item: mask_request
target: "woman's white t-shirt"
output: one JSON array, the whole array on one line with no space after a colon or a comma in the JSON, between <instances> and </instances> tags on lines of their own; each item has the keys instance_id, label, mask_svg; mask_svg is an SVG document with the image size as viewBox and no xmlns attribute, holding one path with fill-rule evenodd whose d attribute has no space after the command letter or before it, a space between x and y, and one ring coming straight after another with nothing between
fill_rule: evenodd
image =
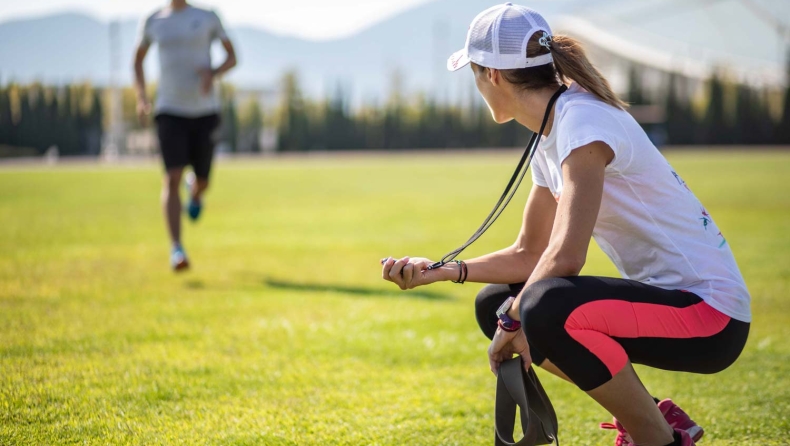
<instances>
[{"instance_id":1,"label":"woman's white t-shirt","mask_svg":"<svg viewBox=\"0 0 790 446\"><path fill-rule=\"evenodd\" d=\"M593 233L594 239L613 262L623 277L666 289L681 289L695 293L712 307L736 320L751 322L750 298L744 281L726 239L702 204L647 137L644 131L629 113L605 103L574 83L556 101L552 132L542 139L533 160L532 175L534 184L548 188L559 202L563 189L562 162L577 148L599 140L607 145L614 151L614 160L606 167L602 202Z\"/></svg>"}]
</instances>

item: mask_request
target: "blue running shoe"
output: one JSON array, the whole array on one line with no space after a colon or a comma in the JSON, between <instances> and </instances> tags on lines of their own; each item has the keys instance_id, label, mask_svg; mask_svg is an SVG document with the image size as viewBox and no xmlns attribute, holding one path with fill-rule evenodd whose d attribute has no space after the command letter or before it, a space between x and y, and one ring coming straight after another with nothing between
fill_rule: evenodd
<instances>
[{"instance_id":1,"label":"blue running shoe","mask_svg":"<svg viewBox=\"0 0 790 446\"><path fill-rule=\"evenodd\" d=\"M187 213L191 220L195 221L199 218L202 208L202 203L200 200L190 199L190 200L187 206Z\"/></svg>"},{"instance_id":2,"label":"blue running shoe","mask_svg":"<svg viewBox=\"0 0 790 446\"><path fill-rule=\"evenodd\" d=\"M184 184L187 191L187 195L191 198L185 209L187 214L193 222L199 218L202 208L202 204L201 200L193 198L194 196L194 188L197 187L197 180L194 172L188 172L185 176Z\"/></svg>"},{"instance_id":3,"label":"blue running shoe","mask_svg":"<svg viewBox=\"0 0 790 446\"><path fill-rule=\"evenodd\" d=\"M183 271L189 267L189 263L183 248L183 247L179 245L172 248L170 259L172 269L176 272Z\"/></svg>"}]
</instances>

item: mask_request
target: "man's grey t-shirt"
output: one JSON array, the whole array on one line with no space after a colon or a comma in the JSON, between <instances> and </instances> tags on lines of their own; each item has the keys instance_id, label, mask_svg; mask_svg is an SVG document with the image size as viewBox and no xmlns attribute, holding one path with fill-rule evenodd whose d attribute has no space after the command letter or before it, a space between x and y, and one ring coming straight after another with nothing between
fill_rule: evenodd
<instances>
[{"instance_id":1,"label":"man's grey t-shirt","mask_svg":"<svg viewBox=\"0 0 790 446\"><path fill-rule=\"evenodd\" d=\"M206 95L201 92L200 69L212 69L211 58L211 44L215 39L226 40L227 37L220 20L215 12L189 6L175 12L169 7L161 9L147 18L141 25L139 43L149 45L154 43L158 45L160 68L161 73L155 108L156 114L170 114L187 118L200 117L216 113L221 109L217 89Z\"/></svg>"}]
</instances>

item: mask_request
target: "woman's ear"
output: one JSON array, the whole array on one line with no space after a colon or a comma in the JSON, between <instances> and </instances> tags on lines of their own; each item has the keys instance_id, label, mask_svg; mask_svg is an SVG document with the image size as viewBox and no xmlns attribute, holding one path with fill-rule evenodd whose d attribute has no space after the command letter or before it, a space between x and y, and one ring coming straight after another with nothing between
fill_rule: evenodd
<instances>
[{"instance_id":1,"label":"woman's ear","mask_svg":"<svg viewBox=\"0 0 790 446\"><path fill-rule=\"evenodd\" d=\"M488 80L492 85L497 86L500 84L501 80L501 75L500 71L496 69L488 68L487 71Z\"/></svg>"}]
</instances>

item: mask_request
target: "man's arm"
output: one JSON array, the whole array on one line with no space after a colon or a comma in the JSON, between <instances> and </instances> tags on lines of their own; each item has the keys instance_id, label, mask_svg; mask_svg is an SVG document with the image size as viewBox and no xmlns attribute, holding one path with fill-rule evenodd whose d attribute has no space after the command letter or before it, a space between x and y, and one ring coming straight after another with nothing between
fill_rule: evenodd
<instances>
[{"instance_id":1,"label":"man's arm","mask_svg":"<svg viewBox=\"0 0 790 446\"><path fill-rule=\"evenodd\" d=\"M524 288L540 280L553 277L575 276L579 274L585 262L588 248L601 203L606 165L613 159L614 154L611 148L603 142L594 142L574 150L565 160L562 165L564 184L563 192L558 205L548 246L540 258ZM512 318L520 321L519 304L524 292L523 289L507 314Z\"/></svg>"},{"instance_id":2,"label":"man's arm","mask_svg":"<svg viewBox=\"0 0 790 446\"><path fill-rule=\"evenodd\" d=\"M133 67L134 65L135 83L134 83L137 99L137 109L138 117L143 126L145 123L145 118L150 112L150 104L147 98L146 89L146 85L144 69L144 61L150 47L150 43L146 41L142 41L138 46L135 52Z\"/></svg>"},{"instance_id":3,"label":"man's arm","mask_svg":"<svg viewBox=\"0 0 790 446\"><path fill-rule=\"evenodd\" d=\"M204 69L200 71L201 81L201 90L204 95L210 94L213 88L215 78L222 76L237 65L237 60L234 47L231 41L226 37L221 39L222 45L226 52L226 60L219 67L212 69Z\"/></svg>"},{"instance_id":4,"label":"man's arm","mask_svg":"<svg viewBox=\"0 0 790 446\"><path fill-rule=\"evenodd\" d=\"M213 70L214 72L214 76L217 77L224 75L225 73L229 71L237 65L237 60L236 56L235 49L232 43L229 39L222 39L221 43L223 47L226 52L226 59L223 64Z\"/></svg>"}]
</instances>

